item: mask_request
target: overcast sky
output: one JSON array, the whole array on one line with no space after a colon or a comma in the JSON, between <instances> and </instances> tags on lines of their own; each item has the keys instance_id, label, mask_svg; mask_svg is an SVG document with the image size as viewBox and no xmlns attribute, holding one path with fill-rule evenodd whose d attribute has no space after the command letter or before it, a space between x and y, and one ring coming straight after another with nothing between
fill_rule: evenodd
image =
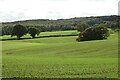
<instances>
[{"instance_id":1,"label":"overcast sky","mask_svg":"<svg viewBox=\"0 0 120 80\"><path fill-rule=\"evenodd\" d=\"M120 0L0 0L0 22L8 22L21 20L34 19L59 19L64 18L62 19L78 17L91 16L95 16L112 15L117 15L118 13L118 1Z\"/></svg>"}]
</instances>

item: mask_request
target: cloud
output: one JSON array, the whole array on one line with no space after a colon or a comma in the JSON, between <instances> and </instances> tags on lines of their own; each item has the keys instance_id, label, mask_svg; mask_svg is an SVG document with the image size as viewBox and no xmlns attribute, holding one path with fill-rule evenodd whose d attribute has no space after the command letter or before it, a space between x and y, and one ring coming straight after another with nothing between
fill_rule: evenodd
<instances>
[{"instance_id":1,"label":"cloud","mask_svg":"<svg viewBox=\"0 0 120 80\"><path fill-rule=\"evenodd\" d=\"M52 19L67 18L78 17L87 16L108 15L117 15L118 13L118 1L120 0L0 0L0 16L1 20L0 21L14 21L24 19Z\"/></svg>"},{"instance_id":2,"label":"cloud","mask_svg":"<svg viewBox=\"0 0 120 80\"><path fill-rule=\"evenodd\" d=\"M16 13L12 12L10 13L6 13L0 12L0 22L12 21L19 20L30 19L32 17L28 16L27 16L23 13Z\"/></svg>"},{"instance_id":3,"label":"cloud","mask_svg":"<svg viewBox=\"0 0 120 80\"><path fill-rule=\"evenodd\" d=\"M119 0L118 7L118 15L120 15L120 2Z\"/></svg>"},{"instance_id":4,"label":"cloud","mask_svg":"<svg viewBox=\"0 0 120 80\"><path fill-rule=\"evenodd\" d=\"M59 19L65 17L60 13L62 12L59 12L49 11L45 17L51 19Z\"/></svg>"}]
</instances>

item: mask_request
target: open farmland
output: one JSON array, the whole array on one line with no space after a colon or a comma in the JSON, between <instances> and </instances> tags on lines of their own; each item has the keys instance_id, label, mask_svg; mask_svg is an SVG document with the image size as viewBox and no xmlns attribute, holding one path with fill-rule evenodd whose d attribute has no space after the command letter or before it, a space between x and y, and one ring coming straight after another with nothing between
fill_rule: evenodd
<instances>
[{"instance_id":1,"label":"open farmland","mask_svg":"<svg viewBox=\"0 0 120 80\"><path fill-rule=\"evenodd\" d=\"M117 78L118 76L118 36L115 32L115 34L111 34L111 36L106 40L97 40L93 41L77 42L76 40L77 36L61 37L40 38L32 39L17 40L13 40L3 41L2 44L3 67L2 76L5 78L11 78L16 77L23 78L27 77L34 78L34 77L41 78L92 78L90 77L99 78L106 78L104 77L111 78Z\"/></svg>"}]
</instances>

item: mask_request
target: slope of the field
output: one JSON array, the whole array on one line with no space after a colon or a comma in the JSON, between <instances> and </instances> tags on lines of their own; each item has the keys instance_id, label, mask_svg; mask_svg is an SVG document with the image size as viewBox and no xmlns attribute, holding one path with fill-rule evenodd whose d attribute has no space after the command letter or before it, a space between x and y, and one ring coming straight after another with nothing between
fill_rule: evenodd
<instances>
[{"instance_id":1,"label":"slope of the field","mask_svg":"<svg viewBox=\"0 0 120 80\"><path fill-rule=\"evenodd\" d=\"M21 40L3 41L3 77L9 77L7 78L14 77L27 77L50 78L84 78L88 77L101 78L107 77L112 78L117 78L118 76L117 74L118 70L118 39L117 34L113 34L106 40L101 40L82 42L76 42L76 36L72 37L57 37L32 39Z\"/></svg>"}]
</instances>

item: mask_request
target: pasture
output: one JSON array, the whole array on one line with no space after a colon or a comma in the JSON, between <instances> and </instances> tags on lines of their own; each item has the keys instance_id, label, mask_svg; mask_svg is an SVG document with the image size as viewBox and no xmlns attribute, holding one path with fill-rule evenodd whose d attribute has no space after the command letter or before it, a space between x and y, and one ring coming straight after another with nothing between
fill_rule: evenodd
<instances>
[{"instance_id":1,"label":"pasture","mask_svg":"<svg viewBox=\"0 0 120 80\"><path fill-rule=\"evenodd\" d=\"M47 32L42 32L37 36L36 34L36 37L40 37L45 36L43 37L50 36L48 37L57 36L62 36L67 35L65 36L70 35L78 35L80 33L76 30L70 30L66 31L61 31ZM15 36L11 37L11 35L3 35L5 36L0 36L0 39L13 39L14 37L14 39L18 37ZM31 34L27 34L23 36L21 37L23 38L33 38L29 35Z\"/></svg>"},{"instance_id":2,"label":"pasture","mask_svg":"<svg viewBox=\"0 0 120 80\"><path fill-rule=\"evenodd\" d=\"M3 66L2 73L3 78L11 78L16 77L23 78L27 77L32 78L36 77L39 78L92 78L90 77L97 78L106 78L104 77L111 78L118 78L118 36L115 32L115 34L111 34L111 35L108 39L104 40L98 40L81 42L77 42L76 40L77 36L61 37L40 38L33 39L15 40L2 41L2 53L3 63L2 68ZM51 34L55 34L53 33L51 32Z\"/></svg>"}]
</instances>

